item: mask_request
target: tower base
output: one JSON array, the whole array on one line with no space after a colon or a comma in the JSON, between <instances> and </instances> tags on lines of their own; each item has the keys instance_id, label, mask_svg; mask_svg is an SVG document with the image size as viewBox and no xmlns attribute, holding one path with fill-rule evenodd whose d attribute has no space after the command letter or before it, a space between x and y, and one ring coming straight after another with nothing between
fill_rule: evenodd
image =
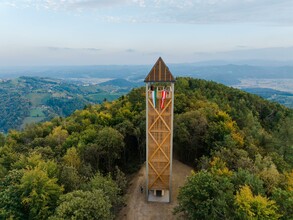
<instances>
[{"instance_id":1,"label":"tower base","mask_svg":"<svg viewBox=\"0 0 293 220\"><path fill-rule=\"evenodd\" d=\"M149 190L148 192L148 196L147 201L152 202L156 202L169 203L170 201L170 191L168 190Z\"/></svg>"}]
</instances>

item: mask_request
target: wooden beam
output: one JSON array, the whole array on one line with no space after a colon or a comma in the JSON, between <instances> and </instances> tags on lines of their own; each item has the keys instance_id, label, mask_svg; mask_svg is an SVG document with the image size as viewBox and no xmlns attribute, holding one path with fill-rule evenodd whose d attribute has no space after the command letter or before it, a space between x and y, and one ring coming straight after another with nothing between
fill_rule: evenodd
<instances>
[{"instance_id":1,"label":"wooden beam","mask_svg":"<svg viewBox=\"0 0 293 220\"><path fill-rule=\"evenodd\" d=\"M149 163L148 163L150 166L154 171L157 175L158 178L155 179L157 180L159 177L165 186L166 185L165 181L162 179L161 174L162 173L160 173L154 168L153 164ZM155 180L150 186L149 188L151 188L154 184L156 182Z\"/></svg>"},{"instance_id":2,"label":"wooden beam","mask_svg":"<svg viewBox=\"0 0 293 220\"><path fill-rule=\"evenodd\" d=\"M149 134L156 144L157 146L157 148L150 157L150 160L152 160L154 156L157 152L159 150L162 152L168 161L170 160L168 156L166 154L161 148L161 147L168 138L170 135L170 133L168 134L167 135L164 140L163 140L161 144L158 144L158 143L155 139L152 134L151 135L149 131Z\"/></svg>"},{"instance_id":3,"label":"wooden beam","mask_svg":"<svg viewBox=\"0 0 293 220\"><path fill-rule=\"evenodd\" d=\"M166 108L171 104L172 100L169 100L169 101L166 105L164 109L159 113L155 107L154 106L151 100L149 99L148 101L150 105L151 105L153 109L157 114L158 116L149 128L148 130L151 130L155 124L158 120L159 119L161 119L165 125L168 130L171 131L170 127L166 124L165 120L163 119L161 115L165 112Z\"/></svg>"},{"instance_id":4,"label":"wooden beam","mask_svg":"<svg viewBox=\"0 0 293 220\"><path fill-rule=\"evenodd\" d=\"M153 182L154 183L150 184L150 188L155 184L158 179L160 179L163 183L164 185L168 187L168 183L167 185L164 180L163 180L161 176L166 169L167 169L170 164L169 161L158 175L158 173L159 172L155 171L157 175L157 176Z\"/></svg>"}]
</instances>

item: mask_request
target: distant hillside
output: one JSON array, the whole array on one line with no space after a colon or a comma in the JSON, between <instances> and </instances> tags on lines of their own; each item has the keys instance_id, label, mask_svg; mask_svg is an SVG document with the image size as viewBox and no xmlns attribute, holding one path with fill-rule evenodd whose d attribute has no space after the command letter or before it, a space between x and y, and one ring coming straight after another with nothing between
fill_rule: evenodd
<instances>
[{"instance_id":1,"label":"distant hillside","mask_svg":"<svg viewBox=\"0 0 293 220\"><path fill-rule=\"evenodd\" d=\"M243 90L250 93L258 95L268 100L272 101L277 102L291 108L293 108L293 93L281 91L273 89L267 88L242 88L242 90Z\"/></svg>"},{"instance_id":2,"label":"distant hillside","mask_svg":"<svg viewBox=\"0 0 293 220\"><path fill-rule=\"evenodd\" d=\"M264 98L269 98L274 95L287 96L293 96L293 94L289 92L286 92L273 89L267 88L245 88L241 89L243 90L250 93L256 94Z\"/></svg>"},{"instance_id":3,"label":"distant hillside","mask_svg":"<svg viewBox=\"0 0 293 220\"><path fill-rule=\"evenodd\" d=\"M57 116L65 117L73 113L75 110L80 109L89 104L100 103L106 100L110 101L117 98L130 90L119 91L113 89L108 86L104 86L84 84L76 84L57 79L33 77L20 77L15 79L0 81L0 132L6 132L10 129L19 129L24 127L26 123L45 121Z\"/></svg>"},{"instance_id":4,"label":"distant hillside","mask_svg":"<svg viewBox=\"0 0 293 220\"><path fill-rule=\"evenodd\" d=\"M125 79L112 79L114 80L110 80L99 84L101 86L110 86L125 87L132 88L140 86L144 85L143 84L142 82L138 83L140 82L131 82Z\"/></svg>"}]
</instances>

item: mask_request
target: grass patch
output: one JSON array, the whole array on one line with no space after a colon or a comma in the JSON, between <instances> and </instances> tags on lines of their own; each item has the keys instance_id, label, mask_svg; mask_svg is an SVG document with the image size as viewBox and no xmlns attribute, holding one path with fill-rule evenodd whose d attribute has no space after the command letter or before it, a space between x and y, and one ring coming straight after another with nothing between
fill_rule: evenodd
<instances>
[{"instance_id":1,"label":"grass patch","mask_svg":"<svg viewBox=\"0 0 293 220\"><path fill-rule=\"evenodd\" d=\"M67 96L65 92L54 92L52 95L52 97L57 98L63 98Z\"/></svg>"},{"instance_id":2,"label":"grass patch","mask_svg":"<svg viewBox=\"0 0 293 220\"><path fill-rule=\"evenodd\" d=\"M33 106L37 106L40 105L45 104L48 99L50 98L50 94L48 93L31 93L27 95L27 98L30 99L31 102Z\"/></svg>"},{"instance_id":3,"label":"grass patch","mask_svg":"<svg viewBox=\"0 0 293 220\"><path fill-rule=\"evenodd\" d=\"M102 102L106 97L107 101L112 101L118 98L124 94L116 93L111 94L107 93L99 93L95 94L91 94L86 97L92 101L96 102L99 101L97 102Z\"/></svg>"},{"instance_id":4,"label":"grass patch","mask_svg":"<svg viewBox=\"0 0 293 220\"><path fill-rule=\"evenodd\" d=\"M35 108L31 110L30 113L30 117L45 117L45 113L44 115L42 108Z\"/></svg>"}]
</instances>

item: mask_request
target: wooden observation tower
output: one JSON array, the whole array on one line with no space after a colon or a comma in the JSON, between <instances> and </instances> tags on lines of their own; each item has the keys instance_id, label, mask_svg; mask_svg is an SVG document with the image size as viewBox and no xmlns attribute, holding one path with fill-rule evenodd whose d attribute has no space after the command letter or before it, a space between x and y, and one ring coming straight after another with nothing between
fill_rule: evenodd
<instances>
[{"instance_id":1,"label":"wooden observation tower","mask_svg":"<svg viewBox=\"0 0 293 220\"><path fill-rule=\"evenodd\" d=\"M164 202L170 202L171 200L172 165L173 135L173 119L174 97L174 85L175 79L164 62L161 57L160 57L147 76L144 81L146 84L146 193L147 201Z\"/></svg>"}]
</instances>

